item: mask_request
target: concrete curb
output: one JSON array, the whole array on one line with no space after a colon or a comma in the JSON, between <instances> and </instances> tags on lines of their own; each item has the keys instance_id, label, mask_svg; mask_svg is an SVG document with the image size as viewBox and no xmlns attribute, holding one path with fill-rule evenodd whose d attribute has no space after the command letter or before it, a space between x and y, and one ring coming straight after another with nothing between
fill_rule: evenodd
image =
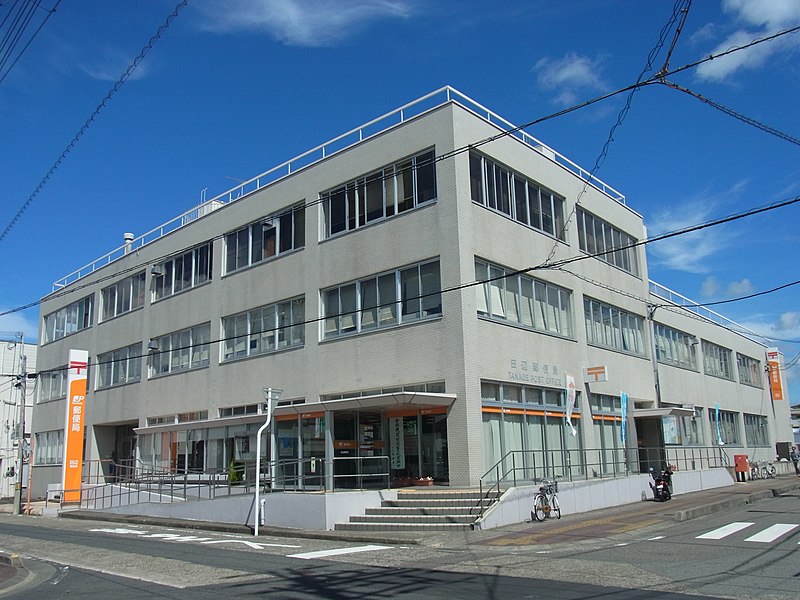
<instances>
[{"instance_id":1,"label":"concrete curb","mask_svg":"<svg viewBox=\"0 0 800 600\"><path fill-rule=\"evenodd\" d=\"M724 500L719 501L697 506L692 508L678 511L673 515L676 521L681 522L687 521L695 518L723 511L727 509L754 503L768 498L780 496L783 493L793 491L800 489L800 483L793 483L791 484L784 484L768 489L756 491L748 494L732 495Z\"/></svg>"}]
</instances>

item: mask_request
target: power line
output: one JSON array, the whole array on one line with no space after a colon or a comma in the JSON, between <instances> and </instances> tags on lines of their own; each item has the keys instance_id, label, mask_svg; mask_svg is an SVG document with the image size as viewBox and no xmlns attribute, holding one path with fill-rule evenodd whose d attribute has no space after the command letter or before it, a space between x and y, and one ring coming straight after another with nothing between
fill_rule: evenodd
<instances>
[{"instance_id":1,"label":"power line","mask_svg":"<svg viewBox=\"0 0 800 600\"><path fill-rule=\"evenodd\" d=\"M0 235L0 243L4 239L30 206L52 176L86 132L102 110L130 77L164 32L187 4L188 0L182 0L141 50L138 55L119 78L72 139L56 160L31 194Z\"/></svg>"},{"instance_id":2,"label":"power line","mask_svg":"<svg viewBox=\"0 0 800 600\"><path fill-rule=\"evenodd\" d=\"M61 0L57 0L52 9L47 9L47 15L27 42L17 55L12 63L5 71L0 78L0 85L4 80L36 37L52 15L56 12ZM1 72L10 56L10 52L0 60L0 72ZM36 0L37 8L39 3L38 0Z\"/></svg>"},{"instance_id":3,"label":"power line","mask_svg":"<svg viewBox=\"0 0 800 600\"><path fill-rule=\"evenodd\" d=\"M505 272L501 275L451 286L437 291L406 298L405 301L421 300L425 298L463 290L538 270L550 269L563 271L589 282L606 288L647 304L648 300L627 292L622 291L579 275L560 266L541 265ZM800 202L800 196L794 199L751 210L724 218L688 227L621 247L615 250L627 249L729 222L737 219ZM129 356L124 358L92 362L90 366L99 366L141 358L149 354L158 355L183 350L189 350L202 346L207 346L248 337L251 333L222 337L194 344L162 350L157 350L135 356ZM351 311L346 311L309 318L299 322L278 326L269 330L276 333L285 329L323 322L328 319L346 316L356 316L364 312L397 305L401 299L389 303L357 308ZM759 335L751 331L739 331L691 313L686 316L730 330L746 336ZM571 263L603 256L609 252L583 253L566 261L558 261ZM668 309L688 309L689 305L680 305L670 304L658 306ZM63 367L41 370L37 374L64 371ZM794 284L788 284L757 294L761 295L782 289ZM759 336L768 340L767 336ZM793 343L787 340L778 340Z\"/></svg>"},{"instance_id":4,"label":"power line","mask_svg":"<svg viewBox=\"0 0 800 600\"><path fill-rule=\"evenodd\" d=\"M658 78L677 73L729 54L747 49L755 45L773 40L781 36L800 31L800 26L779 32L766 38L758 39L744 45L731 48L717 55L711 55L702 59L667 72L662 72L646 80L632 84L542 117L530 121L524 124L510 128L499 133L440 155L429 161L433 163L439 162L449 159L478 147L514 134L537 124L557 118L628 91L654 83L658 83ZM140 269L145 265L140 264L122 270L110 275L102 277L91 282L49 295L48 299L56 298L73 293L108 279L116 278L123 274ZM290 208L270 216L277 219L294 211L311 207L324 202L324 198L320 198ZM174 18L188 0L183 0L167 21L151 39L149 45L153 43ZM2 316L37 306L43 301L39 300L0 313ZM159 262L180 253L179 251L155 258L148 262ZM377 179L384 180L413 168L409 166L406 170L400 169L389 175L385 175ZM0 242L21 214L20 212L14 220L0 237ZM220 234L209 238L210 242L222 238L227 234ZM127 71L132 71L133 65ZM118 82L116 89L122 82ZM541 266L531 268L545 268ZM600 255L609 253L605 252Z\"/></svg>"}]
</instances>

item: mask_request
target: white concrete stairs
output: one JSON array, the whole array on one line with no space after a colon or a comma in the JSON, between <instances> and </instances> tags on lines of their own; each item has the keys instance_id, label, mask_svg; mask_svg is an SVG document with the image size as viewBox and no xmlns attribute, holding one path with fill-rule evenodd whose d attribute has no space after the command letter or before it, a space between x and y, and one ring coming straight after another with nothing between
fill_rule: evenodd
<instances>
[{"instance_id":1,"label":"white concrete stairs","mask_svg":"<svg viewBox=\"0 0 800 600\"><path fill-rule=\"evenodd\" d=\"M480 490L399 490L397 500L383 500L381 507L367 508L365 515L352 515L348 523L337 523L334 528L338 531L450 531L469 530L479 515L481 506L486 508L496 500L481 499Z\"/></svg>"}]
</instances>

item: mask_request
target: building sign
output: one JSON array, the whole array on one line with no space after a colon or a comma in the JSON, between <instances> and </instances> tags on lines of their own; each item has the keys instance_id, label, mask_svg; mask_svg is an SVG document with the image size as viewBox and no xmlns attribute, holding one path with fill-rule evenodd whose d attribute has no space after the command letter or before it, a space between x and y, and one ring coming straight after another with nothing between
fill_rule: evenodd
<instances>
[{"instance_id":1,"label":"building sign","mask_svg":"<svg viewBox=\"0 0 800 600\"><path fill-rule=\"evenodd\" d=\"M83 452L84 438L83 434L86 405L88 357L88 351L70 349L68 357L68 393L66 401L64 457L62 481L64 490L62 498L64 502L79 502L81 494Z\"/></svg>"},{"instance_id":2,"label":"building sign","mask_svg":"<svg viewBox=\"0 0 800 600\"><path fill-rule=\"evenodd\" d=\"M391 417L389 420L390 458L390 465L392 469L405 469L405 459L403 417Z\"/></svg>"},{"instance_id":3,"label":"building sign","mask_svg":"<svg viewBox=\"0 0 800 600\"><path fill-rule=\"evenodd\" d=\"M584 383L604 382L608 381L608 368L604 365L599 366L587 367L584 371Z\"/></svg>"},{"instance_id":4,"label":"building sign","mask_svg":"<svg viewBox=\"0 0 800 600\"><path fill-rule=\"evenodd\" d=\"M770 388L773 401L784 400L782 380L780 369L780 353L778 348L768 348L766 352L768 372L770 381Z\"/></svg>"},{"instance_id":5,"label":"building sign","mask_svg":"<svg viewBox=\"0 0 800 600\"><path fill-rule=\"evenodd\" d=\"M520 359L511 359L508 374L508 380L560 388L564 388L564 376L562 371L559 367L555 365Z\"/></svg>"}]
</instances>

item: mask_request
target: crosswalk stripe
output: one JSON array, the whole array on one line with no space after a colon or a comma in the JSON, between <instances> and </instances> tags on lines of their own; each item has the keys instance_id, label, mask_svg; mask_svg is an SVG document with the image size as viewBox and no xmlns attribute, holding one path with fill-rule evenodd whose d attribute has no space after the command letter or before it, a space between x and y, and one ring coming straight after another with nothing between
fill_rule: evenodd
<instances>
[{"instance_id":1,"label":"crosswalk stripe","mask_svg":"<svg viewBox=\"0 0 800 600\"><path fill-rule=\"evenodd\" d=\"M390 548L390 546L374 545L368 545L364 546L350 547L344 548L340 548L289 555L289 558L309 559L354 553L380 550Z\"/></svg>"},{"instance_id":2,"label":"crosswalk stripe","mask_svg":"<svg viewBox=\"0 0 800 600\"><path fill-rule=\"evenodd\" d=\"M709 539L718 540L753 525L755 523L745 522L735 522L695 537L697 539Z\"/></svg>"},{"instance_id":3,"label":"crosswalk stripe","mask_svg":"<svg viewBox=\"0 0 800 600\"><path fill-rule=\"evenodd\" d=\"M783 524L779 523L771 526L756 534L744 540L750 542L757 542L768 543L773 541L793 530L800 527L798 524Z\"/></svg>"}]
</instances>

